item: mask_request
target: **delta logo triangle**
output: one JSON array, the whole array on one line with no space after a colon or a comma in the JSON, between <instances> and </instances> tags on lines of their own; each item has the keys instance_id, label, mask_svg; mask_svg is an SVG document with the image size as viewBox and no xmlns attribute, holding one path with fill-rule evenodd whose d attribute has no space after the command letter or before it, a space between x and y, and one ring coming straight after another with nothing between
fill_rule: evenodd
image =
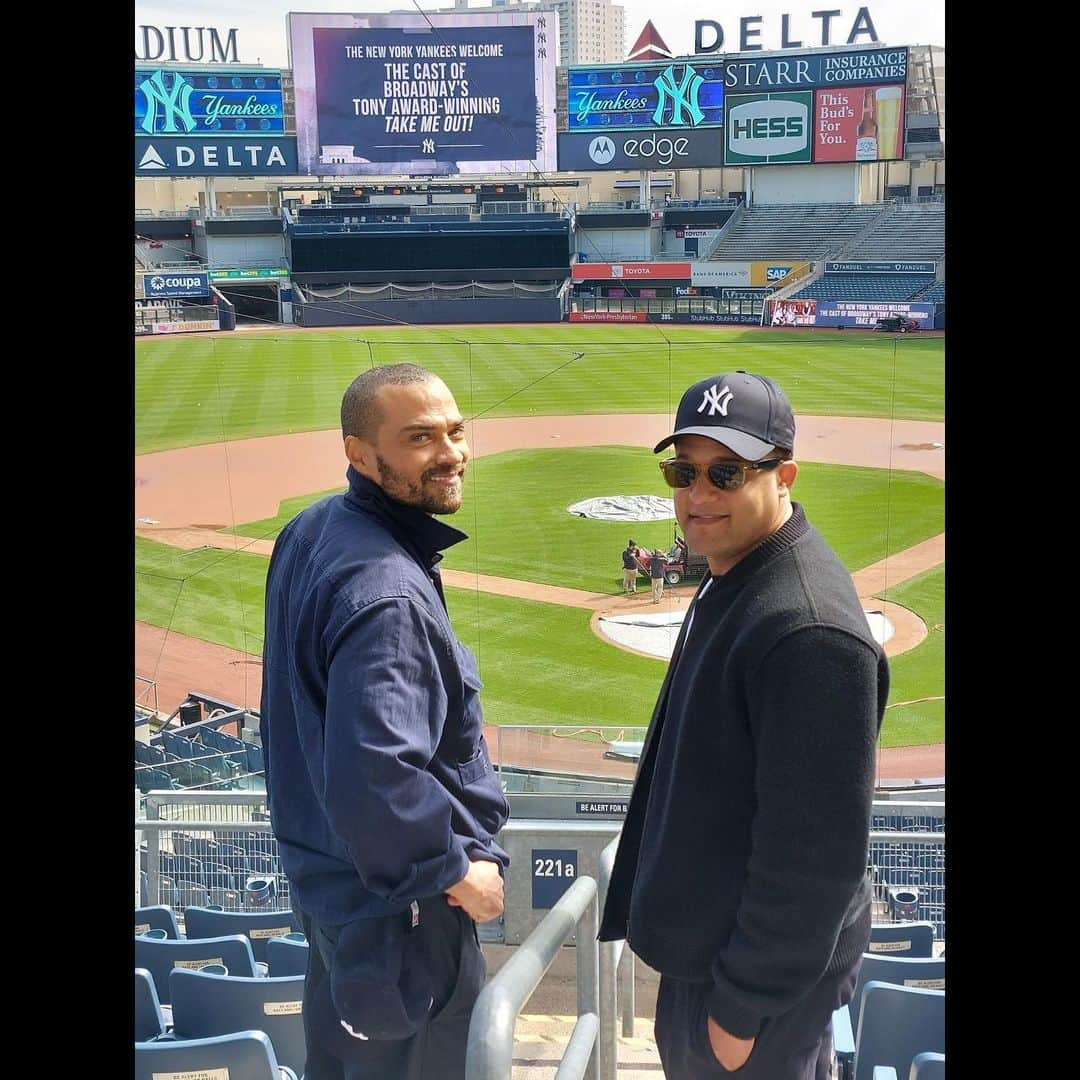
<instances>
[{"instance_id":1,"label":"delta logo triangle","mask_svg":"<svg viewBox=\"0 0 1080 1080\"><path fill-rule=\"evenodd\" d=\"M627 61L664 60L673 59L673 55L654 26L649 19L627 56Z\"/></svg>"},{"instance_id":2,"label":"delta logo triangle","mask_svg":"<svg viewBox=\"0 0 1080 1080\"><path fill-rule=\"evenodd\" d=\"M138 165L139 169L165 169L166 165L164 161L152 145L148 147Z\"/></svg>"}]
</instances>

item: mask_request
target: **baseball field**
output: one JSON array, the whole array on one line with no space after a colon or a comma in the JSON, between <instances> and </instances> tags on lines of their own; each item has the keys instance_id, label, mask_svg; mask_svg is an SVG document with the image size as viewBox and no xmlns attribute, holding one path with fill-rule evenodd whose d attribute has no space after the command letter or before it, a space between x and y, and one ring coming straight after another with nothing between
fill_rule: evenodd
<instances>
[{"instance_id":1,"label":"baseball field","mask_svg":"<svg viewBox=\"0 0 1080 1080\"><path fill-rule=\"evenodd\" d=\"M434 371L446 381L468 421L473 452L462 509L451 521L471 537L446 554L447 599L458 634L479 655L488 722L583 726L647 724L664 662L612 646L592 629L596 611L621 610L619 555L628 525L577 518L565 508L580 499L621 494L668 495L650 446L669 425L682 390L701 378L739 368L770 376L787 390L796 412L799 473L794 495L854 575L862 597L906 614L924 629L894 643L890 704L880 741L884 748L934 744L944 741L944 568L939 554L944 528L944 338L873 333L564 324L560 325L245 331L216 335L183 335L136 341L136 622L167 631L155 653L137 657L138 674L153 679L174 638L190 638L221 647L253 668L261 651L263 583L270 544L280 528L300 507L345 484L338 416L342 391L359 371L374 364L413 361ZM675 522L634 523L630 532L642 546L669 546ZM669 590L665 602L685 605L694 585Z\"/></svg>"}]
</instances>

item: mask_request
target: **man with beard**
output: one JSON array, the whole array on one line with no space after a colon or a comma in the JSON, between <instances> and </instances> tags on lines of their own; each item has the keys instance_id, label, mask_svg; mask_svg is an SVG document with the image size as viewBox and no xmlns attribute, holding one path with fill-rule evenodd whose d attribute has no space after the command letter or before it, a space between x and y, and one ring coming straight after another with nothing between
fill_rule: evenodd
<instances>
[{"instance_id":1,"label":"man with beard","mask_svg":"<svg viewBox=\"0 0 1080 1080\"><path fill-rule=\"evenodd\" d=\"M437 563L443 549L467 537L430 515L455 513L461 505L463 477L470 454L463 419L447 386L432 373L411 364L371 368L352 382L340 407L349 490L323 499L288 522L275 544L267 578L261 721L269 810L293 904L311 944L303 1007L307 1049L306 1080L353 1080L360 1077L426 1080L463 1077L469 1015L486 976L475 924L501 915L507 854L493 840L509 814L483 740L477 661L451 630Z\"/></svg>"}]
</instances>

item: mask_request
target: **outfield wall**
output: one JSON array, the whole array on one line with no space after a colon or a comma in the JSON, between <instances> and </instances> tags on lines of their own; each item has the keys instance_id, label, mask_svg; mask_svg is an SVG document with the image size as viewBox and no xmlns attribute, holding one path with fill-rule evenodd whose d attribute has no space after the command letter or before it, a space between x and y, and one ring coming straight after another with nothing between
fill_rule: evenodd
<instances>
[{"instance_id":1,"label":"outfield wall","mask_svg":"<svg viewBox=\"0 0 1080 1080\"><path fill-rule=\"evenodd\" d=\"M375 325L426 324L538 323L562 321L562 302L556 297L532 299L494 299L403 300L355 302L324 300L295 305L296 323L308 328Z\"/></svg>"}]
</instances>

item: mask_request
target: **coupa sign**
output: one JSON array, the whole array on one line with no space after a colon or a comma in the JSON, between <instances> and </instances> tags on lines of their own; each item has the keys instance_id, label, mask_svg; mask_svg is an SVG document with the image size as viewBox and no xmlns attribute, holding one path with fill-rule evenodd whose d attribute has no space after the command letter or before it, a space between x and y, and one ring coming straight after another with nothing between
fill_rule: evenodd
<instances>
[{"instance_id":1,"label":"coupa sign","mask_svg":"<svg viewBox=\"0 0 1080 1080\"><path fill-rule=\"evenodd\" d=\"M209 275L205 272L188 272L175 274L144 274L144 294L147 299L159 298L204 297L209 294Z\"/></svg>"},{"instance_id":2,"label":"coupa sign","mask_svg":"<svg viewBox=\"0 0 1080 1080\"><path fill-rule=\"evenodd\" d=\"M813 95L809 92L729 96L725 145L725 165L744 165L782 163L810 163L812 150L810 121Z\"/></svg>"}]
</instances>

